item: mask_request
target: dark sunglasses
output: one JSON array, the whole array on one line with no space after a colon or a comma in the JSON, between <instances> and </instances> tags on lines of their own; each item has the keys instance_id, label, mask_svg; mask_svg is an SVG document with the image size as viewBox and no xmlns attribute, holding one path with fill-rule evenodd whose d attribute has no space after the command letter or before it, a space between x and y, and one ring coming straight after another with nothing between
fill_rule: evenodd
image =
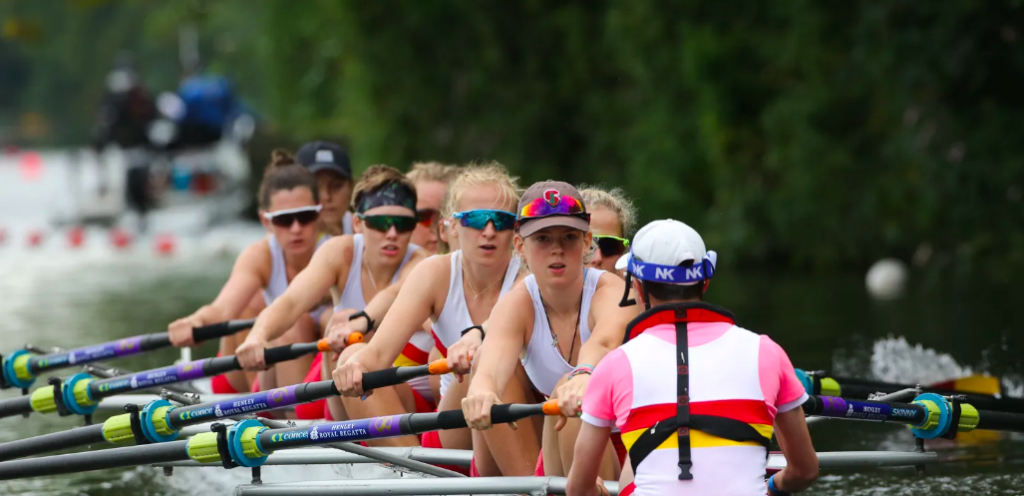
<instances>
[{"instance_id":1,"label":"dark sunglasses","mask_svg":"<svg viewBox=\"0 0 1024 496\"><path fill-rule=\"evenodd\" d=\"M320 204L315 206L303 207L272 212L264 212L263 217L278 227L289 228L296 222L303 226L308 225L314 222L318 219L319 213L322 207Z\"/></svg>"},{"instance_id":2,"label":"dark sunglasses","mask_svg":"<svg viewBox=\"0 0 1024 496\"><path fill-rule=\"evenodd\" d=\"M433 227L440 217L440 212L435 209L416 209L417 222L424 227L428 228Z\"/></svg>"},{"instance_id":3,"label":"dark sunglasses","mask_svg":"<svg viewBox=\"0 0 1024 496\"><path fill-rule=\"evenodd\" d=\"M363 215L358 215L368 228L381 232L388 232L393 226L398 233L408 233L415 229L417 222L417 217L408 216L386 215L373 215L369 216Z\"/></svg>"},{"instance_id":4,"label":"dark sunglasses","mask_svg":"<svg viewBox=\"0 0 1024 496\"><path fill-rule=\"evenodd\" d=\"M509 230L514 228L516 221L516 216L510 212L499 210L490 210L480 209L461 212L457 212L453 214L454 218L459 220L462 226L478 230L484 230L489 222L493 223L495 230L500 231Z\"/></svg>"},{"instance_id":5,"label":"dark sunglasses","mask_svg":"<svg viewBox=\"0 0 1024 496\"><path fill-rule=\"evenodd\" d=\"M619 237L607 235L594 235L593 237L603 257L620 256L626 252L630 243L629 240Z\"/></svg>"}]
</instances>

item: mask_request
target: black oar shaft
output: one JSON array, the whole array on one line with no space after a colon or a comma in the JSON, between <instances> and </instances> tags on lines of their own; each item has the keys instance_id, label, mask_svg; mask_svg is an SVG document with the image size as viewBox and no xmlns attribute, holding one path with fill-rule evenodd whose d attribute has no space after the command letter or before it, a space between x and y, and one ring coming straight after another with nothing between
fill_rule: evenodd
<instances>
[{"instance_id":1,"label":"black oar shaft","mask_svg":"<svg viewBox=\"0 0 1024 496\"><path fill-rule=\"evenodd\" d=\"M93 424L64 431L7 442L0 444L0 461L5 461L33 455L93 444L104 443L103 424Z\"/></svg>"},{"instance_id":2,"label":"black oar shaft","mask_svg":"<svg viewBox=\"0 0 1024 496\"><path fill-rule=\"evenodd\" d=\"M0 401L0 417L7 417L14 416L30 412L32 411L31 400L31 396L25 395L20 397L2 401Z\"/></svg>"},{"instance_id":3,"label":"black oar shaft","mask_svg":"<svg viewBox=\"0 0 1024 496\"><path fill-rule=\"evenodd\" d=\"M11 461L0 463L0 480L19 478L37 477L142 465L188 460L187 441L177 441L166 443L101 450Z\"/></svg>"},{"instance_id":4,"label":"black oar shaft","mask_svg":"<svg viewBox=\"0 0 1024 496\"><path fill-rule=\"evenodd\" d=\"M1019 431L1024 430L1024 414L1017 413L979 410L979 420L977 429L1011 431Z\"/></svg>"}]
</instances>

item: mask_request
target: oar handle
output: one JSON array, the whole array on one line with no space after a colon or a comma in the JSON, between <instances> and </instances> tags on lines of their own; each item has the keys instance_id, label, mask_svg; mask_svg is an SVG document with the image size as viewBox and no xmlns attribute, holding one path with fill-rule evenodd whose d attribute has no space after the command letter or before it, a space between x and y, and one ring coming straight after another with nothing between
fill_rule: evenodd
<instances>
[{"instance_id":1,"label":"oar handle","mask_svg":"<svg viewBox=\"0 0 1024 496\"><path fill-rule=\"evenodd\" d=\"M232 335L243 330L250 328L254 325L256 319L246 319L242 320L234 320L198 327L193 329L193 341L198 342L210 340Z\"/></svg>"},{"instance_id":2,"label":"oar handle","mask_svg":"<svg viewBox=\"0 0 1024 496\"><path fill-rule=\"evenodd\" d=\"M264 351L265 364L269 365L292 360L308 354L331 350L326 340L325 339L311 343L301 343L269 348Z\"/></svg>"},{"instance_id":3,"label":"oar handle","mask_svg":"<svg viewBox=\"0 0 1024 496\"><path fill-rule=\"evenodd\" d=\"M416 366L396 367L375 371L369 372L363 375L362 388L364 391L391 386L402 383L413 378L428 375L436 375L449 372L447 361L443 359L439 359L426 365Z\"/></svg>"}]
</instances>

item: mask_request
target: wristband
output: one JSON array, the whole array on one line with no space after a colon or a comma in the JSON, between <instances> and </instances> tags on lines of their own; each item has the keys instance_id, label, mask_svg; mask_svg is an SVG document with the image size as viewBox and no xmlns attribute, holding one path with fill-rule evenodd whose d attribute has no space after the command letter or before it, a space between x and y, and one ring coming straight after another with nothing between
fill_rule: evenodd
<instances>
[{"instance_id":1,"label":"wristband","mask_svg":"<svg viewBox=\"0 0 1024 496\"><path fill-rule=\"evenodd\" d=\"M361 311L350 316L349 321L354 320L358 318L365 318L367 322L367 332L374 331L374 321L370 317L365 311Z\"/></svg>"},{"instance_id":2,"label":"wristband","mask_svg":"<svg viewBox=\"0 0 1024 496\"><path fill-rule=\"evenodd\" d=\"M768 478L768 494L771 496L788 496L790 493L779 490L775 485L774 480L775 474Z\"/></svg>"},{"instance_id":3,"label":"wristband","mask_svg":"<svg viewBox=\"0 0 1024 496\"><path fill-rule=\"evenodd\" d=\"M485 333L483 327L479 325L476 325L469 327L462 331L461 332L461 336L464 336L463 337L469 332L475 329L480 331L481 337L481 342L485 337Z\"/></svg>"},{"instance_id":4,"label":"wristband","mask_svg":"<svg viewBox=\"0 0 1024 496\"><path fill-rule=\"evenodd\" d=\"M586 364L580 364L568 375L567 380L570 380L576 376L585 374L592 375L593 370L593 366Z\"/></svg>"}]
</instances>

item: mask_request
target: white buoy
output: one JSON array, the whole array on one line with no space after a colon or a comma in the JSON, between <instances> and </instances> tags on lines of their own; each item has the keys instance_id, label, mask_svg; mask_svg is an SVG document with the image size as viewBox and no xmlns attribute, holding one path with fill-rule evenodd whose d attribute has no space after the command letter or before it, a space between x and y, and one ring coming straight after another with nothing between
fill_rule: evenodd
<instances>
[{"instance_id":1,"label":"white buoy","mask_svg":"<svg viewBox=\"0 0 1024 496\"><path fill-rule=\"evenodd\" d=\"M878 261L872 265L867 273L865 281L868 292L875 299L892 299L900 297L903 293L907 278L907 267L902 261L891 258L887 258Z\"/></svg>"}]
</instances>

